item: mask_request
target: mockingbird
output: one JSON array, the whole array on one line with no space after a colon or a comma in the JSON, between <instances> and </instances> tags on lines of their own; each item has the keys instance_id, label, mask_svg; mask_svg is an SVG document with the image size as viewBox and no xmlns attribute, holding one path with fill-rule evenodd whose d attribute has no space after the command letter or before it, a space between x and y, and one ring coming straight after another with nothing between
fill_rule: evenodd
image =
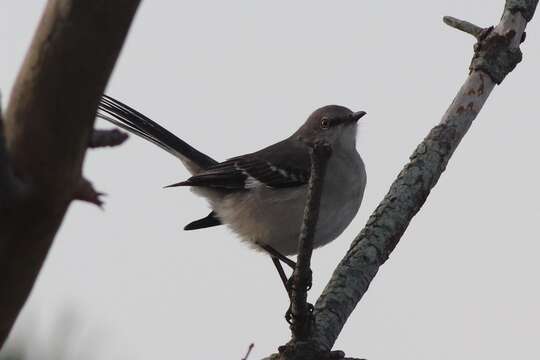
<instances>
[{"instance_id":1,"label":"mockingbird","mask_svg":"<svg viewBox=\"0 0 540 360\"><path fill-rule=\"evenodd\" d=\"M314 246L319 247L329 243L341 234L356 215L361 203L366 183L366 174L363 162L356 149L357 121L367 113L362 111L354 112L343 106L329 105L316 110L296 132L284 140L256 152L232 158L222 162L218 162L192 147L142 114L117 100L105 95L100 102L98 116L128 131L152 142L180 159L192 175L189 179L169 186L190 186L194 192L207 200L212 210L209 215L186 225L184 230L193 230L226 224L243 240L256 249L266 251L271 257L287 289L287 280L279 260L294 268L295 263L285 256L297 254L298 241L304 210L310 173L310 149L306 144L325 141L332 146L332 155L328 162L320 206L319 220L315 231Z\"/></svg>"}]
</instances>

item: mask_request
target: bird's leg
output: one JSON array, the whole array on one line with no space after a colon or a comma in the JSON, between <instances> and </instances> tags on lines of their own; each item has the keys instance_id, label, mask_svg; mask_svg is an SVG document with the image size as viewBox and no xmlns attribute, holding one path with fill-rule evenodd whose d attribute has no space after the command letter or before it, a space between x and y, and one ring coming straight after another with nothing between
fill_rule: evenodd
<instances>
[{"instance_id":1,"label":"bird's leg","mask_svg":"<svg viewBox=\"0 0 540 360\"><path fill-rule=\"evenodd\" d=\"M286 264L292 269L294 270L296 266L296 262L288 258L277 251L270 246L266 245L259 245L274 258L276 258L280 260Z\"/></svg>"},{"instance_id":2,"label":"bird's leg","mask_svg":"<svg viewBox=\"0 0 540 360\"><path fill-rule=\"evenodd\" d=\"M305 291L307 291L311 290L312 286L312 273L311 269L308 269L308 278L307 278L305 283L301 284L304 286L305 286ZM294 281L293 279L294 275L294 271L293 274L288 280L287 288L290 289L292 289Z\"/></svg>"},{"instance_id":3,"label":"bird's leg","mask_svg":"<svg viewBox=\"0 0 540 360\"><path fill-rule=\"evenodd\" d=\"M292 303L293 299L292 296L294 284L294 273L287 281L286 285L285 285L291 301L290 305L285 314L285 318L288 323L292 326L294 326L294 322L292 310ZM311 269L309 269L307 281L301 285L305 286L305 290L306 292L310 290L312 285L312 273ZM309 316L311 316L314 310L314 306L308 302L306 304Z\"/></svg>"},{"instance_id":4,"label":"bird's leg","mask_svg":"<svg viewBox=\"0 0 540 360\"><path fill-rule=\"evenodd\" d=\"M290 300L291 298L291 290L292 282L290 282L290 280L287 276L282 266L281 262L279 258L273 255L270 255L273 263L278 273L286 291L289 298ZM290 325L292 322L292 312L291 305L290 305L285 314L285 318L286 320Z\"/></svg>"},{"instance_id":5,"label":"bird's leg","mask_svg":"<svg viewBox=\"0 0 540 360\"><path fill-rule=\"evenodd\" d=\"M281 260L282 261L294 270L296 266L296 263L280 253L274 249L270 246L266 245L260 245L270 256L276 268L284 286L288 296L291 300L292 289L293 283L292 276L289 278L287 277L283 268L281 264ZM293 322L292 317L292 304L290 304L286 312L285 317L286 321L290 324ZM308 303L308 310L311 314L313 311L313 305ZM311 287L311 277L310 275L308 284L306 285L308 291Z\"/></svg>"},{"instance_id":6,"label":"bird's leg","mask_svg":"<svg viewBox=\"0 0 540 360\"><path fill-rule=\"evenodd\" d=\"M280 261L277 257L271 256L272 261L277 270L282 282L284 286L288 296L290 297L290 293L288 279L282 266Z\"/></svg>"},{"instance_id":7,"label":"bird's leg","mask_svg":"<svg viewBox=\"0 0 540 360\"><path fill-rule=\"evenodd\" d=\"M269 254L277 270L280 277L290 298L290 290L292 285L291 278L288 278L282 266L280 261L284 262L294 270L296 266L296 263L280 253L271 247L272 246L258 244L259 246Z\"/></svg>"},{"instance_id":8,"label":"bird's leg","mask_svg":"<svg viewBox=\"0 0 540 360\"><path fill-rule=\"evenodd\" d=\"M287 277L280 261L277 257L271 256L272 261L277 270L280 277L290 300L291 297L291 284L292 284ZM290 305L285 314L285 318L286 320L290 325L292 322L292 312L291 305Z\"/></svg>"}]
</instances>

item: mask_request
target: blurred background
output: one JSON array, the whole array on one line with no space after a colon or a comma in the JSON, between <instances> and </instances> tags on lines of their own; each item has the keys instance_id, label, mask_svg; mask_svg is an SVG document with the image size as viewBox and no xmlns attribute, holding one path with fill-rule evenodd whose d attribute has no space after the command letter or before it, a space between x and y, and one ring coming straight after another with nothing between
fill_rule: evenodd
<instances>
[{"instance_id":1,"label":"blurred background","mask_svg":"<svg viewBox=\"0 0 540 360\"><path fill-rule=\"evenodd\" d=\"M315 301L339 261L417 145L441 117L467 75L474 39L442 24L442 16L451 14L485 27L499 21L505 1L316 1L312 0L259 2L240 0L204 1L145 1L140 8L106 93L138 109L199 149L220 160L252 151L281 139L296 129L315 108L333 103L368 112L359 131L358 146L368 169L368 183L362 207L354 222L339 239L313 254L314 285L309 297ZM195 232L182 232L183 225L208 213L206 204L186 189L161 189L165 185L182 180L189 174L176 159L149 143L133 138L120 148L89 151L84 172L107 197L105 211L77 201L71 207L32 294L0 359L134 359L206 358L241 359L250 343L256 343L250 359L263 358L289 339L289 330L283 318L288 302L270 260L244 246L224 226ZM335 348L367 359L540 359L537 336L540 332L539 239L540 204L538 152L540 129L537 86L540 57L540 22L534 18L523 45L524 61L493 94L454 156L440 181L348 322ZM46 1L0 1L0 84L4 108L16 75Z\"/></svg>"}]
</instances>

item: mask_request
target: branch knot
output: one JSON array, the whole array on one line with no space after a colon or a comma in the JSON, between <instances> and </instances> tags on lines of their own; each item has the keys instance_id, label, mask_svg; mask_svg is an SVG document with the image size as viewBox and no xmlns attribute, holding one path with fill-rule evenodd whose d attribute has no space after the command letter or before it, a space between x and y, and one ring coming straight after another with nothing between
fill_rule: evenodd
<instances>
[{"instance_id":1,"label":"branch knot","mask_svg":"<svg viewBox=\"0 0 540 360\"><path fill-rule=\"evenodd\" d=\"M522 54L520 48L511 48L510 44L515 35L515 31L511 30L505 34L501 35L493 31L485 32L474 46L474 55L469 68L470 72L477 71L481 71L487 74L496 84L500 84L504 79L522 60Z\"/></svg>"}]
</instances>

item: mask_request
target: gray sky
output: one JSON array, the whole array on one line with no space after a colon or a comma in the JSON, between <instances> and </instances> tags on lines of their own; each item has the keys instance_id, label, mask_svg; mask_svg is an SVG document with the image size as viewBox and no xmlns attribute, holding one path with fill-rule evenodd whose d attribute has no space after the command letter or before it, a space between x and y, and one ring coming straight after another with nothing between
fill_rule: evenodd
<instances>
[{"instance_id":1,"label":"gray sky","mask_svg":"<svg viewBox=\"0 0 540 360\"><path fill-rule=\"evenodd\" d=\"M465 78L472 53L473 38L442 25L442 15L457 16L485 26L498 21L505 1L412 1L232 1L146 1L142 5L106 92L133 106L213 157L225 159L282 139L299 126L313 109L333 102L368 112L359 131L358 146L368 169L368 185L362 207L354 222L338 240L313 254L314 285L310 295L314 301L333 270L418 143L439 120ZM207 212L206 204L186 189L163 190L161 186L184 179L188 174L178 161L151 144L133 138L119 149L90 151L84 171L99 189L109 194L105 213L84 203L73 203L11 339L29 338L38 359L60 320L74 316L76 323L70 332L72 359L87 351L92 359L164 359L241 358L250 342L255 342L253 360L269 354L288 339L289 331L282 317L288 302L270 260L244 246L225 227L183 233L182 226ZM455 154L441 180L347 324L336 346L351 355L373 359L539 359L538 336L540 332L539 239L540 205L538 157L538 65L540 61L540 25L535 18L527 32L523 62L495 92ZM0 1L0 83L5 103L45 1Z\"/></svg>"}]
</instances>

